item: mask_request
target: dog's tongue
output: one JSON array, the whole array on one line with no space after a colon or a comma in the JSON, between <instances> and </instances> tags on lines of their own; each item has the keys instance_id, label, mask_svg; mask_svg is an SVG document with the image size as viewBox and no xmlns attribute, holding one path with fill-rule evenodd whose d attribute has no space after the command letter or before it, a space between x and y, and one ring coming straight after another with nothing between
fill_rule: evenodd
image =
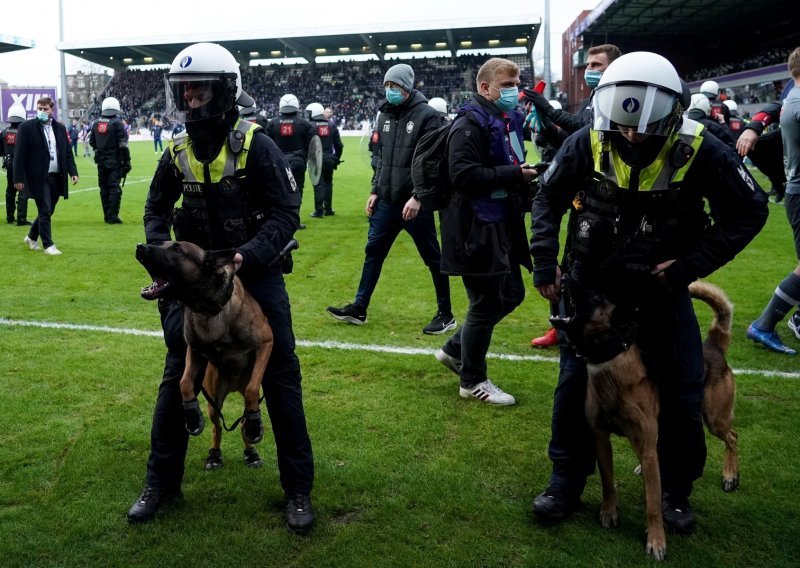
<instances>
[{"instance_id":1,"label":"dog's tongue","mask_svg":"<svg viewBox=\"0 0 800 568\"><path fill-rule=\"evenodd\" d=\"M141 295L144 299L149 300L154 300L160 297L163 292L170 284L164 280L159 278L155 278L151 285L141 288Z\"/></svg>"}]
</instances>

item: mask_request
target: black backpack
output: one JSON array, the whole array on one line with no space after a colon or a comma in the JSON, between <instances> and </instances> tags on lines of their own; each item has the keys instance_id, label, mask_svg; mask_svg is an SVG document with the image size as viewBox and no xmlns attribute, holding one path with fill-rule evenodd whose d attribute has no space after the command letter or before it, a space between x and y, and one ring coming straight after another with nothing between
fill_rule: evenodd
<instances>
[{"instance_id":1,"label":"black backpack","mask_svg":"<svg viewBox=\"0 0 800 568\"><path fill-rule=\"evenodd\" d=\"M411 177L415 195L420 202L422 210L429 211L443 210L447 206L452 194L452 185L450 180L448 158L448 145L451 127L454 123L450 122L424 135L416 145L411 164Z\"/></svg>"}]
</instances>

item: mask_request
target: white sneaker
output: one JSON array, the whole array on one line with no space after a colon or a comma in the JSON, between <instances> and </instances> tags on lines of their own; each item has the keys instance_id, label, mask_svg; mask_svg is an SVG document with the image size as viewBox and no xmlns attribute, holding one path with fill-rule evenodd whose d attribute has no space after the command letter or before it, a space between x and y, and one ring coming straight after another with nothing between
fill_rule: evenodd
<instances>
[{"instance_id":1,"label":"white sneaker","mask_svg":"<svg viewBox=\"0 0 800 568\"><path fill-rule=\"evenodd\" d=\"M466 389L460 386L459 393L462 398L468 398L472 397L486 403L498 405L515 405L515 399L512 395L505 393L488 379L476 385L471 389Z\"/></svg>"},{"instance_id":2,"label":"white sneaker","mask_svg":"<svg viewBox=\"0 0 800 568\"><path fill-rule=\"evenodd\" d=\"M26 235L24 238L24 242L30 249L35 251L40 250L40 246L38 245L37 241L31 239Z\"/></svg>"},{"instance_id":3,"label":"white sneaker","mask_svg":"<svg viewBox=\"0 0 800 568\"><path fill-rule=\"evenodd\" d=\"M441 349L438 349L435 354L436 359L445 366L456 374L460 376L462 364L461 360L449 355Z\"/></svg>"},{"instance_id":4,"label":"white sneaker","mask_svg":"<svg viewBox=\"0 0 800 568\"><path fill-rule=\"evenodd\" d=\"M55 245L52 245L44 249L44 254L51 255L60 255L63 253L58 249L57 249Z\"/></svg>"}]
</instances>

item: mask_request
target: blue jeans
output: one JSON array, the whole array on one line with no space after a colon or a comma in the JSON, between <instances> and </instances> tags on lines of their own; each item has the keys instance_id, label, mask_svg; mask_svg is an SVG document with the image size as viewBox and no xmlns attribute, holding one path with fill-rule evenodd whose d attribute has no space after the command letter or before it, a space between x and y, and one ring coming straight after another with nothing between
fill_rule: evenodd
<instances>
[{"instance_id":1,"label":"blue jeans","mask_svg":"<svg viewBox=\"0 0 800 568\"><path fill-rule=\"evenodd\" d=\"M687 496L691 493L693 482L702 475L706 457L705 437L702 414L704 387L704 363L700 331L688 292L683 290L652 298L640 308L637 342L649 374L658 387L660 401L658 451L663 491L679 496ZM586 394L587 375L585 363L577 358L565 338L560 336L561 361L558 383L555 391L552 421L552 435L548 450L553 467L550 483L576 494L581 494L587 477L593 473L595 461L594 437L585 416L584 405Z\"/></svg>"},{"instance_id":2,"label":"blue jeans","mask_svg":"<svg viewBox=\"0 0 800 568\"><path fill-rule=\"evenodd\" d=\"M282 275L275 274L243 279L245 286L258 302L265 314L274 333L274 345L262 382L268 412L274 434L281 485L285 493L310 494L313 484L314 468L311 444L307 430L302 399L300 363L296 355L289 300ZM183 334L183 308L176 302L166 302L159 305L167 352L163 378L159 388L151 432L151 449L147 469L148 484L161 489L176 490L181 486L189 435L185 430L179 382L184 371L186 346ZM196 392L200 391L204 374L204 368L195 379Z\"/></svg>"},{"instance_id":3,"label":"blue jeans","mask_svg":"<svg viewBox=\"0 0 800 568\"><path fill-rule=\"evenodd\" d=\"M403 205L393 204L385 200L379 199L372 215L369 219L370 226L361 278L354 303L358 306L366 310L379 279L384 261L401 230L405 230L412 238L421 257L431 273L437 299L438 311L451 313L450 290L448 277L440 273L441 253L432 212L420 211L416 218L405 222L402 217Z\"/></svg>"},{"instance_id":4,"label":"blue jeans","mask_svg":"<svg viewBox=\"0 0 800 568\"><path fill-rule=\"evenodd\" d=\"M462 388L471 388L487 379L486 355L490 345L494 327L523 302L525 294L525 289L519 265L513 265L509 274L483 277L469 276L462 277L469 301L469 306L464 322L445 344L443 350L448 354L462 361L461 384Z\"/></svg>"}]
</instances>

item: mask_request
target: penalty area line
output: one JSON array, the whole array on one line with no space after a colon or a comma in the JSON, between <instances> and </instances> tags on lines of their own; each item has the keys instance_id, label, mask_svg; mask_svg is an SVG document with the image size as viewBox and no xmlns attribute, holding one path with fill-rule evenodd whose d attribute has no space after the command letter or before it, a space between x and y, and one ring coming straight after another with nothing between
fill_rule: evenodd
<instances>
[{"instance_id":1,"label":"penalty area line","mask_svg":"<svg viewBox=\"0 0 800 568\"><path fill-rule=\"evenodd\" d=\"M43 329L55 329L107 333L135 336L153 337L161 339L163 334L159 331L104 326L37 321L16 320L4 318L0 318L0 326L13 327L27 327ZM407 355L433 356L437 350L433 349L390 346L386 345L350 343L334 341L321 341L297 340L296 345L303 348L316 348L336 350ZM529 362L542 362L554 364L559 363L559 358L539 355L525 355L494 353L488 353L487 358L510 361ZM788 372L764 369L733 369L735 375L747 375L777 378L800 379L800 372Z\"/></svg>"}]
</instances>

